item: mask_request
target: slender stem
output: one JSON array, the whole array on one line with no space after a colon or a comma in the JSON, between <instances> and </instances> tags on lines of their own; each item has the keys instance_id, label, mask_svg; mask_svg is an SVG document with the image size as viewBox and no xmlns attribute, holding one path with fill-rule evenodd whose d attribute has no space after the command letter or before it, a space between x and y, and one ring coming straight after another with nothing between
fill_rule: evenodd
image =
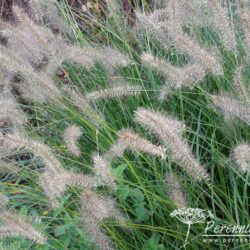
<instances>
[{"instance_id":1,"label":"slender stem","mask_svg":"<svg viewBox=\"0 0 250 250\"><path fill-rule=\"evenodd\" d=\"M189 222L188 227L188 229L185 240L184 247L185 249L186 247L188 238L190 231L191 225Z\"/></svg>"}]
</instances>

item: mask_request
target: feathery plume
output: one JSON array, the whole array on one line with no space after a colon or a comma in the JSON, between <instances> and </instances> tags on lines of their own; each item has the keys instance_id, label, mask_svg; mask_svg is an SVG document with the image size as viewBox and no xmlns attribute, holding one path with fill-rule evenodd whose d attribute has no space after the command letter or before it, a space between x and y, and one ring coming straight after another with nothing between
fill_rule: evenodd
<instances>
[{"instance_id":1,"label":"feathery plume","mask_svg":"<svg viewBox=\"0 0 250 250\"><path fill-rule=\"evenodd\" d=\"M129 129L122 129L118 134L118 139L116 143L114 144L106 155L107 159L111 159L115 157L122 157L122 156L127 148L128 149L135 151L139 151L147 153L151 155L153 155L160 156L163 160L165 157L165 150L163 147L154 145L146 139L142 138L142 137L131 130Z\"/></svg>"},{"instance_id":2,"label":"feathery plume","mask_svg":"<svg viewBox=\"0 0 250 250\"><path fill-rule=\"evenodd\" d=\"M53 53L52 47L48 44L48 40L55 38L52 32L44 26L38 25L33 22L24 11L17 6L13 6L13 12L18 20L18 27L24 30L28 30L28 32L33 34L33 37L31 37L37 45L41 46L40 47L43 51L45 53L47 52L48 54Z\"/></svg>"},{"instance_id":3,"label":"feathery plume","mask_svg":"<svg viewBox=\"0 0 250 250\"><path fill-rule=\"evenodd\" d=\"M26 120L25 116L22 111L18 106L12 95L8 86L3 86L2 92L1 90L0 93L0 128L4 130L5 129L11 130L12 129L17 130L21 129L26 122Z\"/></svg>"},{"instance_id":4,"label":"feathery plume","mask_svg":"<svg viewBox=\"0 0 250 250\"><path fill-rule=\"evenodd\" d=\"M208 21L208 16L205 10L205 6L207 2L207 0L195 0L191 1L181 0L179 1L182 3L182 7L183 15L180 17L182 17L182 21L184 24L198 26L203 26L207 25Z\"/></svg>"},{"instance_id":5,"label":"feathery plume","mask_svg":"<svg viewBox=\"0 0 250 250\"><path fill-rule=\"evenodd\" d=\"M184 22L190 22L190 20L194 21L196 18L198 21L198 17L194 18L196 12L194 12L193 8L190 8L190 5L185 2L180 0L176 1L174 0L170 0L165 8L153 11L150 15L146 15L143 13L137 12L136 17L138 24L148 31L152 37L156 38L162 45L166 49L168 49L175 44L171 40L171 38L168 32L167 26L168 26L170 22L175 24L176 31L182 32L182 26ZM190 11L192 11L192 15L190 15ZM185 20L187 16L189 20Z\"/></svg>"},{"instance_id":6,"label":"feathery plume","mask_svg":"<svg viewBox=\"0 0 250 250\"><path fill-rule=\"evenodd\" d=\"M162 46L167 49L171 44L170 38L166 28L170 21L174 21L180 32L183 24L199 25L201 26L207 23L207 19L206 14L201 7L205 5L200 0L197 4L192 1L179 0L177 1L169 1L166 7L161 9L154 10L150 15L146 15L143 13L137 12L136 15L138 24L148 31L152 36L162 43Z\"/></svg>"},{"instance_id":7,"label":"feathery plume","mask_svg":"<svg viewBox=\"0 0 250 250\"><path fill-rule=\"evenodd\" d=\"M167 9L170 17L169 20L174 21L177 26L178 24L180 31L182 27L182 26L190 24L193 25L205 26L203 25L207 23L207 18L206 14L204 10L205 4L206 1L194 1L188 0L190 1L182 0L171 0L168 2Z\"/></svg>"},{"instance_id":8,"label":"feathery plume","mask_svg":"<svg viewBox=\"0 0 250 250\"><path fill-rule=\"evenodd\" d=\"M28 1L29 3L29 11L31 14L33 19L37 22L43 22L43 16L44 12L43 7L41 4L41 1L37 0L30 0ZM43 1L46 2L46 1L47 0Z\"/></svg>"},{"instance_id":9,"label":"feathery plume","mask_svg":"<svg viewBox=\"0 0 250 250\"><path fill-rule=\"evenodd\" d=\"M33 19L38 23L53 28L58 29L64 34L70 34L71 32L70 28L69 27L65 21L59 13L58 9L56 5L56 0L46 0L42 1L36 0L29 0L29 9Z\"/></svg>"},{"instance_id":10,"label":"feathery plume","mask_svg":"<svg viewBox=\"0 0 250 250\"><path fill-rule=\"evenodd\" d=\"M102 63L109 71L113 71L116 66L127 66L130 62L129 57L117 50L107 46L97 47L86 46L82 47L75 45L71 45L60 36L56 36L47 28L43 25L39 25L32 20L25 12L15 5L13 11L18 21L17 25L8 25L0 31L8 38L7 47L1 46L0 53L0 64L7 72L20 74L25 79L20 88L22 94L25 98L41 102L48 101L59 101L61 97L61 92L51 78L57 68L65 61L74 63L78 63L89 68L97 62ZM34 8L39 8L36 0Z\"/></svg>"},{"instance_id":11,"label":"feathery plume","mask_svg":"<svg viewBox=\"0 0 250 250\"><path fill-rule=\"evenodd\" d=\"M36 41L37 40L31 41L33 39L33 35L31 38L32 33L28 30L22 29L18 26L11 25L7 23L6 22L0 32L2 36L8 39L7 48L12 51L15 51L20 58L24 58L30 63L34 65L38 65L41 63L45 56L42 49ZM32 45L31 44L32 41Z\"/></svg>"},{"instance_id":12,"label":"feathery plume","mask_svg":"<svg viewBox=\"0 0 250 250\"><path fill-rule=\"evenodd\" d=\"M217 31L217 32L226 48L229 50L235 51L236 49L236 38L234 33L234 29L232 21L230 19L227 7L223 7L220 2L219 0L211 0L207 2L207 5L209 10L212 14L211 19Z\"/></svg>"},{"instance_id":13,"label":"feathery plume","mask_svg":"<svg viewBox=\"0 0 250 250\"><path fill-rule=\"evenodd\" d=\"M250 15L250 9L246 7L242 8L239 8L238 14L239 14L240 19L243 31L244 32L245 44L247 48L248 55L249 57L250 47Z\"/></svg>"},{"instance_id":14,"label":"feathery plume","mask_svg":"<svg viewBox=\"0 0 250 250\"><path fill-rule=\"evenodd\" d=\"M170 198L176 206L180 208L185 207L186 207L187 203L186 198L183 192L180 184L177 178L174 174L168 174L166 177L166 183L168 187L168 194Z\"/></svg>"},{"instance_id":15,"label":"feathery plume","mask_svg":"<svg viewBox=\"0 0 250 250\"><path fill-rule=\"evenodd\" d=\"M42 188L45 194L49 199L51 206L54 208L58 207L59 203L57 199L63 195L68 187L72 186L76 186L86 188L90 188L94 187L95 183L94 179L93 177L80 174L72 172L73 171L60 170L62 171L56 173L49 170L45 170L44 173L39 176L39 184Z\"/></svg>"},{"instance_id":16,"label":"feathery plume","mask_svg":"<svg viewBox=\"0 0 250 250\"><path fill-rule=\"evenodd\" d=\"M111 218L117 220L123 224L127 223L125 219L121 213L116 207L115 201L110 197L103 197L91 191L84 191L81 196L82 206L81 213L83 222L86 229L90 235L94 244L104 250L109 250L113 249L112 243L108 237L105 234L101 227L101 222L105 219Z\"/></svg>"},{"instance_id":17,"label":"feathery plume","mask_svg":"<svg viewBox=\"0 0 250 250\"><path fill-rule=\"evenodd\" d=\"M171 38L178 47L189 55L190 59L191 62L195 64L199 64L205 68L215 75L223 75L223 70L222 66L221 66L216 54L212 52L209 52L203 48L196 42L191 39L188 35L184 33L176 32L175 26L171 24L170 24L168 28L168 31L171 37Z\"/></svg>"},{"instance_id":18,"label":"feathery plume","mask_svg":"<svg viewBox=\"0 0 250 250\"><path fill-rule=\"evenodd\" d=\"M7 196L5 196L3 192L0 192L0 215L1 213L1 212L5 210L7 205L9 202L9 200Z\"/></svg>"},{"instance_id":19,"label":"feathery plume","mask_svg":"<svg viewBox=\"0 0 250 250\"><path fill-rule=\"evenodd\" d=\"M40 157L48 170L52 172L60 172L63 168L62 164L60 162L54 155L52 151L49 146L45 145L46 144L31 139L16 133L13 134L8 134L4 135L0 134L0 141L1 139L4 143L4 144L14 148L20 148L24 147L34 153L35 155Z\"/></svg>"},{"instance_id":20,"label":"feathery plume","mask_svg":"<svg viewBox=\"0 0 250 250\"><path fill-rule=\"evenodd\" d=\"M139 108L135 114L135 120L140 123L140 124L154 133L161 139L165 146L169 149L174 160L181 164L188 174L193 178L198 181L204 180L207 181L209 177L204 168L204 167L199 164L193 156L191 151L187 144L183 141L181 136L180 129L176 128L173 124L180 124L180 122L168 117L163 114L159 112L154 112L143 108ZM183 133L183 124L181 131Z\"/></svg>"},{"instance_id":21,"label":"feathery plume","mask_svg":"<svg viewBox=\"0 0 250 250\"><path fill-rule=\"evenodd\" d=\"M163 76L168 78L166 81L165 85L166 85L163 89L173 88L174 89L179 89L184 86L193 87L197 82L202 81L206 74L205 69L201 66L197 64L188 64L187 66L181 67L176 67L166 62L166 61L153 56L147 53L143 53L141 57L143 62L147 64ZM161 93L162 98L164 96L165 90L164 93Z\"/></svg>"},{"instance_id":22,"label":"feathery plume","mask_svg":"<svg viewBox=\"0 0 250 250\"><path fill-rule=\"evenodd\" d=\"M19 25L25 28L32 30L33 33L34 31L35 39L37 39L38 40L36 41L41 43L39 44L45 48L46 47L45 44L47 40L47 38L51 38L53 37L53 33L44 25L39 25L34 22L25 12L23 9L16 5L13 5L12 8L14 14L17 19ZM47 51L45 50L50 49L48 48L44 50Z\"/></svg>"},{"instance_id":23,"label":"feathery plume","mask_svg":"<svg viewBox=\"0 0 250 250\"><path fill-rule=\"evenodd\" d=\"M55 157L50 148L46 145L40 142L26 138L15 133L15 134L0 135L0 140L3 140L6 145L17 147L24 147L32 152L37 156L41 158L45 166L45 172L39 176L39 183L50 200L52 205L56 206L58 204L56 199L64 193L68 186L75 186L88 187L92 188L95 185L93 177L87 176L69 171L65 170L62 165L60 161Z\"/></svg>"},{"instance_id":24,"label":"feathery plume","mask_svg":"<svg viewBox=\"0 0 250 250\"><path fill-rule=\"evenodd\" d=\"M78 157L80 156L81 152L79 147L77 144L77 140L81 137L82 133L80 128L79 127L75 125L72 125L65 129L65 130L63 134L63 138L69 152L70 152L74 155Z\"/></svg>"},{"instance_id":25,"label":"feathery plume","mask_svg":"<svg viewBox=\"0 0 250 250\"><path fill-rule=\"evenodd\" d=\"M109 163L106 158L106 157L101 156L99 153L95 153L92 155L93 165L93 169L95 176L98 180L99 183L99 181L103 182L110 187L115 188L116 186L116 181L112 173L110 164Z\"/></svg>"},{"instance_id":26,"label":"feathery plume","mask_svg":"<svg viewBox=\"0 0 250 250\"><path fill-rule=\"evenodd\" d=\"M224 116L226 116L230 115L235 116L242 120L248 124L250 124L250 110L249 105L248 105L244 102L228 97L220 95L212 95L211 97L214 105L221 111Z\"/></svg>"},{"instance_id":27,"label":"feathery plume","mask_svg":"<svg viewBox=\"0 0 250 250\"><path fill-rule=\"evenodd\" d=\"M136 12L136 19L139 25L141 26L150 33L151 36L160 42L164 49L168 50L172 45L173 45L171 41L168 33L166 28L165 27L161 25L156 25L161 22L157 21L159 20L163 17L167 19L168 19L167 16L168 15L167 11L163 10L164 11L158 12L159 11L152 13L154 14L150 15L149 16L139 12Z\"/></svg>"},{"instance_id":28,"label":"feathery plume","mask_svg":"<svg viewBox=\"0 0 250 250\"><path fill-rule=\"evenodd\" d=\"M91 239L91 242L95 245L101 250L114 250L113 245L113 244L109 238L105 233L103 229L98 225L98 221L95 219L86 215L84 216L83 214L82 218L84 226Z\"/></svg>"},{"instance_id":29,"label":"feathery plume","mask_svg":"<svg viewBox=\"0 0 250 250\"><path fill-rule=\"evenodd\" d=\"M68 186L76 186L92 188L95 184L93 177L80 174L65 170L62 165L60 161L56 158L50 148L46 145L42 143L25 137L16 133L14 134L0 135L0 140L4 140L4 144L19 148L24 147L32 152L37 156L41 158L45 166L45 172L39 176L39 183L42 188L44 192L48 197L51 203L54 207L58 205L57 198L63 194L66 190Z\"/></svg>"},{"instance_id":30,"label":"feathery plume","mask_svg":"<svg viewBox=\"0 0 250 250\"><path fill-rule=\"evenodd\" d=\"M46 145L40 142L26 138L15 133L15 134L0 135L0 140L3 140L5 144L15 147L24 147L32 152L37 156L41 158L45 166L45 172L39 176L39 183L47 197L48 197L53 207L55 207L59 204L56 199L60 197L66 190L68 186L73 186L88 187L92 188L95 184L93 177L87 176L69 171L65 170L59 160L55 157L50 148Z\"/></svg>"},{"instance_id":31,"label":"feathery plume","mask_svg":"<svg viewBox=\"0 0 250 250\"><path fill-rule=\"evenodd\" d=\"M17 28L17 32L20 36L20 39L15 32L14 34L15 28L13 25L9 29L10 32L17 44L21 39L21 43L26 50L30 47L33 55L37 56L42 54L46 58L50 60L54 60L54 64L56 61L58 66L64 61L68 61L80 64L85 67L89 68L97 62L102 63L108 71L113 71L115 67L120 66L127 66L131 61L127 55L123 53L116 49L106 46L92 47L94 46L82 46L72 45L66 42L62 37L54 35L50 30L43 25L38 25L31 20L19 7L15 6L14 5L13 10L19 22ZM28 37L34 40L26 43ZM23 52L23 57L27 58ZM33 57L29 56L30 61ZM30 51L27 55L30 55L31 55Z\"/></svg>"},{"instance_id":32,"label":"feathery plume","mask_svg":"<svg viewBox=\"0 0 250 250\"><path fill-rule=\"evenodd\" d=\"M57 100L61 98L61 94L60 91L49 76L45 73L39 73L35 71L34 70L24 58L18 58L16 54L2 46L0 46L0 65L6 69L7 71L15 73L20 73L25 79L27 83L27 87L32 94L33 90L37 88L41 93L43 93L44 98L43 99ZM29 97L32 98L32 96Z\"/></svg>"},{"instance_id":33,"label":"feathery plume","mask_svg":"<svg viewBox=\"0 0 250 250\"><path fill-rule=\"evenodd\" d=\"M239 169L243 172L248 172L250 168L250 145L245 143L243 143L236 146L233 151L233 158L235 162Z\"/></svg>"},{"instance_id":34,"label":"feathery plume","mask_svg":"<svg viewBox=\"0 0 250 250\"><path fill-rule=\"evenodd\" d=\"M0 174L5 175L7 174L18 173L18 169L11 161L10 163L3 161L5 160L0 159Z\"/></svg>"},{"instance_id":35,"label":"feathery plume","mask_svg":"<svg viewBox=\"0 0 250 250\"><path fill-rule=\"evenodd\" d=\"M187 53L190 58L191 63L196 64L201 66L210 71L216 75L223 75L223 69L218 59L216 54L209 52L203 48L198 43L193 40L186 34L182 31L182 27L178 12L176 13L171 13L177 10L177 7L173 8L169 8L169 20L166 21L156 22L148 20L146 15L138 13L137 16L139 21L145 29L152 33L154 37L158 40L165 49L169 49L169 47L174 46L178 48ZM175 1L175 7L180 3Z\"/></svg>"},{"instance_id":36,"label":"feathery plume","mask_svg":"<svg viewBox=\"0 0 250 250\"><path fill-rule=\"evenodd\" d=\"M239 66L236 70L234 76L233 82L239 98L241 99L239 100L246 102L246 103L250 101L250 99L248 91L243 81L242 76L242 66Z\"/></svg>"},{"instance_id":37,"label":"feathery plume","mask_svg":"<svg viewBox=\"0 0 250 250\"><path fill-rule=\"evenodd\" d=\"M116 208L116 204L114 200L110 197L105 197L101 196L98 194L91 191L84 191L82 194L81 198L82 204L82 212L89 216L93 218L99 223L103 220L108 218L118 220L116 221L124 222L125 224L125 219L121 212Z\"/></svg>"},{"instance_id":38,"label":"feathery plume","mask_svg":"<svg viewBox=\"0 0 250 250\"><path fill-rule=\"evenodd\" d=\"M181 0L175 1L177 0L169 0L167 9L168 9L169 20L170 22L174 22L176 25L176 29L180 31L181 33L182 27L182 22L183 18L182 18L184 10L183 8L183 4Z\"/></svg>"},{"instance_id":39,"label":"feathery plume","mask_svg":"<svg viewBox=\"0 0 250 250\"><path fill-rule=\"evenodd\" d=\"M23 236L25 238L33 241L40 244L45 244L47 239L46 238L43 234L35 230L31 225L27 223L17 215L10 213L6 211L6 212L1 213L0 221L1 220L3 224L2 226L1 224L0 231L0 238L13 237Z\"/></svg>"},{"instance_id":40,"label":"feathery plume","mask_svg":"<svg viewBox=\"0 0 250 250\"><path fill-rule=\"evenodd\" d=\"M14 145L6 144L5 145L5 141L1 139L0 140L0 157L1 159L5 159L8 156L13 153L14 149L16 148ZM4 166L3 169L5 168Z\"/></svg>"},{"instance_id":41,"label":"feathery plume","mask_svg":"<svg viewBox=\"0 0 250 250\"><path fill-rule=\"evenodd\" d=\"M102 89L88 93L87 95L86 93L86 97L89 102L91 101L95 101L99 99L108 99L117 97L119 98L129 96L137 96L141 93L142 89L142 87L140 86L131 86L131 85L127 83L122 83L124 84L120 84L117 86L111 86L110 88Z\"/></svg>"},{"instance_id":42,"label":"feathery plume","mask_svg":"<svg viewBox=\"0 0 250 250\"><path fill-rule=\"evenodd\" d=\"M93 123L94 124L98 126L99 124L103 124L105 122L103 117L94 110L91 106L86 97L82 96L82 95L72 88L68 86L64 86L66 87L63 87L64 91L68 94L71 100L74 101L74 105L78 107Z\"/></svg>"},{"instance_id":43,"label":"feathery plume","mask_svg":"<svg viewBox=\"0 0 250 250\"><path fill-rule=\"evenodd\" d=\"M127 55L120 52L120 51L110 47L106 46L95 47L87 46L82 47L73 45L67 45L66 47L64 43L63 45L65 46L60 53L62 57L65 60L67 60L74 63L77 63L89 69L91 67L97 62L102 64L105 68L107 70L111 72L113 72L114 68L120 66L124 67L128 65L131 61Z\"/></svg>"}]
</instances>

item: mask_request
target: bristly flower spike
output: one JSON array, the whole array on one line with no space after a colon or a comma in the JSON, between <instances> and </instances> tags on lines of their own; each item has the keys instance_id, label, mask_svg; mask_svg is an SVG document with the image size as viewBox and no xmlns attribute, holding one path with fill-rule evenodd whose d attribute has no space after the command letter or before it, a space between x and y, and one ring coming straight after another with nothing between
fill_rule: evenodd
<instances>
[{"instance_id":1,"label":"bristly flower spike","mask_svg":"<svg viewBox=\"0 0 250 250\"><path fill-rule=\"evenodd\" d=\"M187 205L187 201L180 184L178 179L177 178L174 174L168 174L167 176L166 174L166 179L165 179L168 191L168 195L174 204L179 208L186 207Z\"/></svg>"},{"instance_id":2,"label":"bristly flower spike","mask_svg":"<svg viewBox=\"0 0 250 250\"><path fill-rule=\"evenodd\" d=\"M152 155L160 156L163 160L165 157L165 148L153 144L146 139L137 134L133 131L129 129L124 129L118 132L118 138L117 142L113 145L107 153L106 158L110 160L114 158L115 157L122 157L126 149L129 149L133 151L143 152Z\"/></svg>"},{"instance_id":3,"label":"bristly flower spike","mask_svg":"<svg viewBox=\"0 0 250 250\"><path fill-rule=\"evenodd\" d=\"M93 102L99 99L121 98L123 97L130 96L137 96L141 93L142 89L142 87L140 86L133 86L127 83L118 83L118 84L111 87L110 88L106 88L99 90L94 91L86 94L86 98L89 102Z\"/></svg>"},{"instance_id":4,"label":"bristly flower spike","mask_svg":"<svg viewBox=\"0 0 250 250\"><path fill-rule=\"evenodd\" d=\"M80 138L82 134L81 130L78 126L74 125L70 125L72 126L67 127L64 132L63 134L63 138L67 148L69 152L70 152L74 155L78 157L80 156L81 152L81 151L78 145L77 144L78 139Z\"/></svg>"},{"instance_id":5,"label":"bristly flower spike","mask_svg":"<svg viewBox=\"0 0 250 250\"><path fill-rule=\"evenodd\" d=\"M228 6L223 7L220 2L222 2L218 0L210 0L206 2L209 10L212 15L211 19L222 41L224 46L229 50L234 51L235 53L237 44L232 21L229 16Z\"/></svg>"},{"instance_id":6,"label":"bristly flower spike","mask_svg":"<svg viewBox=\"0 0 250 250\"><path fill-rule=\"evenodd\" d=\"M73 102L75 106L79 108L82 113L86 115L93 123L95 125L98 127L102 124L105 124L105 120L104 117L95 111L90 104L88 99L84 96L79 93L74 89L72 87L66 86L62 89L68 94L70 98Z\"/></svg>"},{"instance_id":7,"label":"bristly flower spike","mask_svg":"<svg viewBox=\"0 0 250 250\"><path fill-rule=\"evenodd\" d=\"M236 146L233 151L233 158L238 168L243 172L248 172L250 169L250 145L246 143L243 143Z\"/></svg>"},{"instance_id":8,"label":"bristly flower spike","mask_svg":"<svg viewBox=\"0 0 250 250\"><path fill-rule=\"evenodd\" d=\"M237 99L221 95L211 95L212 100L215 107L219 108L220 112L226 117L230 116L234 117L233 116L237 117L242 120L248 124L250 124L250 111L249 104L246 103L238 100Z\"/></svg>"},{"instance_id":9,"label":"bristly flower spike","mask_svg":"<svg viewBox=\"0 0 250 250\"><path fill-rule=\"evenodd\" d=\"M148 129L157 135L161 140L165 146L169 149L174 160L181 165L192 178L197 181L208 181L209 177L206 171L203 166L199 164L199 163L193 156L191 151L189 147L185 141L183 141L181 133L182 133L184 129L184 125L181 126L181 122L167 116L159 112L156 112L142 108L139 108L135 113L135 121L139 122L142 126ZM177 126L174 125L177 124Z\"/></svg>"},{"instance_id":10,"label":"bristly flower spike","mask_svg":"<svg viewBox=\"0 0 250 250\"><path fill-rule=\"evenodd\" d=\"M0 228L0 238L4 238L13 237L23 236L25 238L33 241L40 244L45 244L47 239L43 234L37 231L29 224L19 217L19 216L6 211L6 212L1 213L0 220L3 223Z\"/></svg>"}]
</instances>

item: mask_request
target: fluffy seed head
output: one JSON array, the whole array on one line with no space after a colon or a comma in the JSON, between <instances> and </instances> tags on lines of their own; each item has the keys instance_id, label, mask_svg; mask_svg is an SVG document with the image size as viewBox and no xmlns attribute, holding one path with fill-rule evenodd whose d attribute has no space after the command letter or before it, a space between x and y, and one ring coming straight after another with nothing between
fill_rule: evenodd
<instances>
[{"instance_id":1,"label":"fluffy seed head","mask_svg":"<svg viewBox=\"0 0 250 250\"><path fill-rule=\"evenodd\" d=\"M45 72L41 73L42 72L36 72L26 59L18 57L14 52L9 49L5 48L4 46L0 46L1 47L0 52L0 65L8 72L12 74L21 74L25 81L23 83L28 90L24 91L29 99L37 101L44 101L48 100L53 101L58 101L61 97L61 93L60 91L52 80L50 76ZM39 97L36 99L37 95Z\"/></svg>"},{"instance_id":2,"label":"fluffy seed head","mask_svg":"<svg viewBox=\"0 0 250 250\"><path fill-rule=\"evenodd\" d=\"M96 219L88 216L87 214L83 213L82 219L84 226L84 227L89 235L93 244L97 246L99 249L104 250L114 250L112 241L109 238L101 227Z\"/></svg>"},{"instance_id":3,"label":"fluffy seed head","mask_svg":"<svg viewBox=\"0 0 250 250\"><path fill-rule=\"evenodd\" d=\"M55 208L59 205L58 198L62 196L64 194L68 187L72 186L76 186L86 188L91 188L95 186L94 178L81 174L75 173L71 171L68 171L64 170L57 173L54 173L48 170L45 170L44 173L39 176L39 183L43 190L45 194L49 199L51 206Z\"/></svg>"},{"instance_id":4,"label":"fluffy seed head","mask_svg":"<svg viewBox=\"0 0 250 250\"><path fill-rule=\"evenodd\" d=\"M3 224L0 228L0 236L1 238L14 237L23 236L24 238L29 239L36 242L37 243L41 244L45 244L47 239L46 238L43 234L35 230L31 225L27 223L17 215L7 212L2 212L0 220L1 220Z\"/></svg>"},{"instance_id":5,"label":"fluffy seed head","mask_svg":"<svg viewBox=\"0 0 250 250\"><path fill-rule=\"evenodd\" d=\"M164 48L168 50L171 46L172 44L166 29L165 28L158 25L159 21L163 16L164 20L167 15L166 16L166 11L163 11L161 14L157 12L152 14L153 15L149 16L139 12L136 12L136 19L139 25L149 32L153 38L157 39L160 42L163 47Z\"/></svg>"},{"instance_id":6,"label":"fluffy seed head","mask_svg":"<svg viewBox=\"0 0 250 250\"><path fill-rule=\"evenodd\" d=\"M246 102L246 103L250 101L249 92L242 78L242 66L239 66L236 70L234 76L233 82L239 98L241 99L239 100Z\"/></svg>"},{"instance_id":7,"label":"fluffy seed head","mask_svg":"<svg viewBox=\"0 0 250 250\"><path fill-rule=\"evenodd\" d=\"M220 110L225 117L229 116L233 116L237 117L242 120L248 124L250 124L250 110L249 105L248 105L244 102L234 99L230 97L219 95L212 95L211 97L214 105Z\"/></svg>"},{"instance_id":8,"label":"fluffy seed head","mask_svg":"<svg viewBox=\"0 0 250 250\"><path fill-rule=\"evenodd\" d=\"M99 99L105 99L116 98L114 97L120 98L128 96L138 96L142 90L142 87L140 86L131 86L130 84L126 83L120 83L116 86L115 86L108 88L95 91L91 92L86 95L87 100L91 101L95 101Z\"/></svg>"},{"instance_id":9,"label":"fluffy seed head","mask_svg":"<svg viewBox=\"0 0 250 250\"><path fill-rule=\"evenodd\" d=\"M80 156L81 152L79 147L77 144L77 140L81 137L82 133L80 128L79 127L75 125L72 125L65 129L65 130L63 134L63 138L67 148L69 152L76 156Z\"/></svg>"},{"instance_id":10,"label":"fluffy seed head","mask_svg":"<svg viewBox=\"0 0 250 250\"><path fill-rule=\"evenodd\" d=\"M250 31L249 33L250 27L250 9L246 7L242 8L239 8L239 11L238 11L242 26L244 34L246 49L247 47L248 56L249 58L250 46Z\"/></svg>"},{"instance_id":11,"label":"fluffy seed head","mask_svg":"<svg viewBox=\"0 0 250 250\"><path fill-rule=\"evenodd\" d=\"M93 47L89 46L81 47L73 45L70 45L65 47L61 54L62 58L71 62L77 63L88 68L92 67L97 62L102 64L109 72L113 72L116 67L125 67L131 62L128 56L117 50L113 48L107 46Z\"/></svg>"},{"instance_id":12,"label":"fluffy seed head","mask_svg":"<svg viewBox=\"0 0 250 250\"><path fill-rule=\"evenodd\" d=\"M92 108L87 98L79 93L71 87L66 86L62 89L68 94L70 98L74 103L74 105L78 107L83 113L84 114L97 126L99 126L99 124L103 124L105 122L103 117Z\"/></svg>"},{"instance_id":13,"label":"fluffy seed head","mask_svg":"<svg viewBox=\"0 0 250 250\"><path fill-rule=\"evenodd\" d=\"M111 159L115 157L122 157L126 149L131 149L129 150L143 152L153 155L160 156L163 160L165 157L165 150L163 147L154 145L146 139L137 134L131 130L129 129L122 129L118 134L118 138L117 142L113 145L107 154L106 158Z\"/></svg>"},{"instance_id":14,"label":"fluffy seed head","mask_svg":"<svg viewBox=\"0 0 250 250\"><path fill-rule=\"evenodd\" d=\"M87 214L91 217L96 219L96 221L100 222L105 219L110 218L111 218L115 219L119 221L123 221L125 220L123 216L120 211L116 208L116 204L114 200L110 197L105 197L98 195L98 194L91 191L87 191L83 192L81 197L82 203L82 208L83 212Z\"/></svg>"},{"instance_id":15,"label":"fluffy seed head","mask_svg":"<svg viewBox=\"0 0 250 250\"><path fill-rule=\"evenodd\" d=\"M223 7L220 2L221 1L215 0L211 0L207 2L208 10L212 13L212 17L211 18L216 29L225 47L230 50L235 51L236 49L236 39L235 37L233 24L229 16L228 7Z\"/></svg>"},{"instance_id":16,"label":"fluffy seed head","mask_svg":"<svg viewBox=\"0 0 250 250\"><path fill-rule=\"evenodd\" d=\"M1 192L0 193L0 214L1 212L1 211L5 210L7 205L9 201L8 197L3 194L5 193Z\"/></svg>"},{"instance_id":17,"label":"fluffy seed head","mask_svg":"<svg viewBox=\"0 0 250 250\"><path fill-rule=\"evenodd\" d=\"M245 143L244 143L236 146L233 151L233 158L238 168L243 172L248 172L250 169L250 145Z\"/></svg>"},{"instance_id":18,"label":"fluffy seed head","mask_svg":"<svg viewBox=\"0 0 250 250\"><path fill-rule=\"evenodd\" d=\"M7 162L4 160L0 159L0 174L4 175L9 174L18 173L19 170L17 166L12 162Z\"/></svg>"},{"instance_id":19,"label":"fluffy seed head","mask_svg":"<svg viewBox=\"0 0 250 250\"><path fill-rule=\"evenodd\" d=\"M187 54L190 58L190 63L201 66L205 69L211 72L216 75L223 75L223 69L218 59L216 54L206 50L197 42L193 40L190 36L183 32L182 27L182 21L183 11L187 8L179 1L170 1L169 7L167 11L168 13L168 20L159 21L156 17L152 20L143 14L138 13L137 16L139 21L142 25L146 29L158 40L165 49L169 49L169 47L174 46Z\"/></svg>"},{"instance_id":20,"label":"fluffy seed head","mask_svg":"<svg viewBox=\"0 0 250 250\"><path fill-rule=\"evenodd\" d=\"M94 153L92 156L93 164L93 170L97 179L97 182L102 182L107 185L113 188L117 187L116 186L116 182L114 177L111 171L111 167L109 163L106 158L102 156L98 153Z\"/></svg>"},{"instance_id":21,"label":"fluffy seed head","mask_svg":"<svg viewBox=\"0 0 250 250\"><path fill-rule=\"evenodd\" d=\"M202 81L206 74L205 68L200 65L196 64L189 64L183 67L176 67L168 63L164 60L155 57L147 53L143 53L141 57L143 62L147 64L155 70L160 74L165 77L167 77L166 83L161 92L161 100L166 94L168 89L179 89L184 86L186 86L192 88L197 82Z\"/></svg>"},{"instance_id":22,"label":"fluffy seed head","mask_svg":"<svg viewBox=\"0 0 250 250\"><path fill-rule=\"evenodd\" d=\"M13 97L8 86L3 86L2 91L0 91L0 129L5 130L13 131L21 130L27 119L25 117L22 110L19 108L17 103Z\"/></svg>"},{"instance_id":23,"label":"fluffy seed head","mask_svg":"<svg viewBox=\"0 0 250 250\"><path fill-rule=\"evenodd\" d=\"M28 138L20 134L16 133L12 134L10 134L4 135L0 134L0 140L3 140L3 142L13 148L20 148L24 147L28 150L29 150L37 156L40 157L45 165L46 169L48 169L52 172L59 172L63 169L62 165L59 160L55 157L52 151L48 146L41 142L36 141Z\"/></svg>"},{"instance_id":24,"label":"fluffy seed head","mask_svg":"<svg viewBox=\"0 0 250 250\"><path fill-rule=\"evenodd\" d=\"M186 198L183 192L180 184L178 180L175 175L171 174L170 174L166 176L166 182L168 189L168 194L170 198L177 207L182 208L182 207L186 207L187 203Z\"/></svg>"},{"instance_id":25,"label":"fluffy seed head","mask_svg":"<svg viewBox=\"0 0 250 250\"><path fill-rule=\"evenodd\" d=\"M143 126L151 131L157 135L168 149L169 149L174 160L178 162L186 171L191 177L198 181L204 180L208 181L209 177L205 170L193 156L191 151L189 147L183 140L181 134L185 127L182 123L174 119L168 117L163 114L158 112L154 112L143 108L139 108L135 114L135 120Z\"/></svg>"}]
</instances>

